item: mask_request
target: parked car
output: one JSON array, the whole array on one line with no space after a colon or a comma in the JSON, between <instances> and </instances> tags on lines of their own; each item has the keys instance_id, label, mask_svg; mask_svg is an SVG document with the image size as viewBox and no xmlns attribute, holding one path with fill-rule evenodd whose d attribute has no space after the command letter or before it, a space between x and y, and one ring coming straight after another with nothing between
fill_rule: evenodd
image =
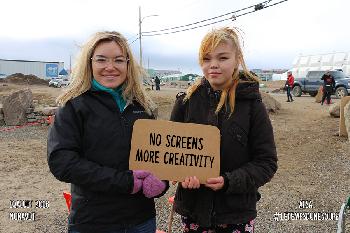
<instances>
[{"instance_id":1,"label":"parked car","mask_svg":"<svg viewBox=\"0 0 350 233\"><path fill-rule=\"evenodd\" d=\"M54 87L60 88L61 87L69 85L69 83L70 83L68 78L54 78L56 79L51 79L49 82L49 86Z\"/></svg>"},{"instance_id":2,"label":"parked car","mask_svg":"<svg viewBox=\"0 0 350 233\"><path fill-rule=\"evenodd\" d=\"M327 72L325 71L309 71L306 76L307 77L297 78L295 79L293 87L292 92L294 96L299 97L303 94L301 93L306 93L313 97L316 96L318 91L319 87L323 85L323 81L321 80L322 76ZM330 71L331 75L334 77L335 81L335 88L332 94L335 94L337 98L340 98L349 94L350 90L350 78L345 75L342 71L336 70L332 70L334 71Z\"/></svg>"}]
</instances>

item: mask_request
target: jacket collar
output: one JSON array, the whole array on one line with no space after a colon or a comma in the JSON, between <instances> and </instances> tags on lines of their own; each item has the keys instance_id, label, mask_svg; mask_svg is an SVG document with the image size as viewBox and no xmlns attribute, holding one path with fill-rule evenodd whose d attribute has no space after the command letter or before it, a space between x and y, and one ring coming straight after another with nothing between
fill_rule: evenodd
<instances>
[{"instance_id":1,"label":"jacket collar","mask_svg":"<svg viewBox=\"0 0 350 233\"><path fill-rule=\"evenodd\" d=\"M248 79L244 77L240 78L240 82L238 84L236 91L236 99L241 100L252 100L256 99L257 100L261 100L261 96L259 90L259 83L257 82L248 81ZM202 85L205 90L205 94L209 96L214 95L217 100L219 100L221 96L222 91L220 90L214 91L209 82L204 78L203 77L202 84Z\"/></svg>"}]
</instances>

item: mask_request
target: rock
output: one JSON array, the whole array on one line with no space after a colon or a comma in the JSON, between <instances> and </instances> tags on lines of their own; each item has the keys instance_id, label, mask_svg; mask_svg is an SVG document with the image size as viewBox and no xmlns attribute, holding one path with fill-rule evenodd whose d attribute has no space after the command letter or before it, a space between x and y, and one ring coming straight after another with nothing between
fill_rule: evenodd
<instances>
[{"instance_id":1,"label":"rock","mask_svg":"<svg viewBox=\"0 0 350 233\"><path fill-rule=\"evenodd\" d=\"M28 109L27 107L26 114L30 114L34 112L34 107L29 107Z\"/></svg>"},{"instance_id":2,"label":"rock","mask_svg":"<svg viewBox=\"0 0 350 233\"><path fill-rule=\"evenodd\" d=\"M349 141L350 141L350 135L349 137L350 133L350 102L348 102L344 107L344 115L345 125Z\"/></svg>"},{"instance_id":3,"label":"rock","mask_svg":"<svg viewBox=\"0 0 350 233\"><path fill-rule=\"evenodd\" d=\"M42 109L41 110L42 115L48 116L55 115L55 113L58 107L46 107Z\"/></svg>"},{"instance_id":4,"label":"rock","mask_svg":"<svg viewBox=\"0 0 350 233\"><path fill-rule=\"evenodd\" d=\"M3 100L3 104L4 120L6 125L21 125L26 123L27 122L26 113L27 109L31 106L33 98L32 92L28 89L24 90L22 90L15 92L11 94Z\"/></svg>"},{"instance_id":5,"label":"rock","mask_svg":"<svg viewBox=\"0 0 350 233\"><path fill-rule=\"evenodd\" d=\"M262 93L260 93L262 97L262 101L265 105L266 108L268 112L276 112L277 110L281 109L281 103L280 103L276 100L270 95L266 93L260 92Z\"/></svg>"},{"instance_id":6,"label":"rock","mask_svg":"<svg viewBox=\"0 0 350 233\"><path fill-rule=\"evenodd\" d=\"M315 97L315 102L317 103L321 103L323 95L323 88L321 85L321 88L320 86L316 96Z\"/></svg>"},{"instance_id":7,"label":"rock","mask_svg":"<svg viewBox=\"0 0 350 233\"><path fill-rule=\"evenodd\" d=\"M340 101L336 103L329 107L329 113L332 117L337 118L341 117L340 116Z\"/></svg>"},{"instance_id":8,"label":"rock","mask_svg":"<svg viewBox=\"0 0 350 233\"><path fill-rule=\"evenodd\" d=\"M36 117L34 113L29 113L31 114L27 114L26 118L27 116L27 119L35 119Z\"/></svg>"},{"instance_id":9,"label":"rock","mask_svg":"<svg viewBox=\"0 0 350 233\"><path fill-rule=\"evenodd\" d=\"M155 110L154 108L152 112L156 120L158 117L158 107L155 108Z\"/></svg>"}]
</instances>

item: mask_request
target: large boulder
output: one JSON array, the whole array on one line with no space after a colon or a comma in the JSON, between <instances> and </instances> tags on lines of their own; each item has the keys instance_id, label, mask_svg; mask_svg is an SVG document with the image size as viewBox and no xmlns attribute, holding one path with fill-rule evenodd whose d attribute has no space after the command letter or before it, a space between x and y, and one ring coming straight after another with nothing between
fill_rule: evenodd
<instances>
[{"instance_id":1,"label":"large boulder","mask_svg":"<svg viewBox=\"0 0 350 233\"><path fill-rule=\"evenodd\" d=\"M26 113L27 109L32 105L33 97L31 90L27 89L23 90L17 91L11 94L3 100L3 104L4 120L6 125L21 125L26 123L27 122Z\"/></svg>"},{"instance_id":2,"label":"large boulder","mask_svg":"<svg viewBox=\"0 0 350 233\"><path fill-rule=\"evenodd\" d=\"M159 115L157 114L159 114L158 110L159 110L157 106L156 108L152 110L153 116L154 114L155 119L157 119Z\"/></svg>"},{"instance_id":3,"label":"large boulder","mask_svg":"<svg viewBox=\"0 0 350 233\"><path fill-rule=\"evenodd\" d=\"M332 117L339 118L340 116L340 101L334 104L329 107L329 113Z\"/></svg>"},{"instance_id":4,"label":"large boulder","mask_svg":"<svg viewBox=\"0 0 350 233\"><path fill-rule=\"evenodd\" d=\"M317 103L321 103L323 95L323 87L321 87L323 86L319 87L317 94L315 97L315 102Z\"/></svg>"},{"instance_id":5,"label":"large boulder","mask_svg":"<svg viewBox=\"0 0 350 233\"><path fill-rule=\"evenodd\" d=\"M349 141L350 141L350 102L348 102L344 107L344 115L345 125Z\"/></svg>"},{"instance_id":6,"label":"large boulder","mask_svg":"<svg viewBox=\"0 0 350 233\"><path fill-rule=\"evenodd\" d=\"M262 101L265 105L266 108L268 112L275 112L280 109L281 109L281 103L280 103L270 95L266 93L260 92L260 93L262 97Z\"/></svg>"}]
</instances>

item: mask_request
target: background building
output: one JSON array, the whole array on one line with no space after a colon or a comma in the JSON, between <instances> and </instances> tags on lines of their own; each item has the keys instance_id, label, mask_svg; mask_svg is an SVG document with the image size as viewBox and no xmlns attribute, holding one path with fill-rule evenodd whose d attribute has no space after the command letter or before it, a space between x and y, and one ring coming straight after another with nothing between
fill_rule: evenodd
<instances>
[{"instance_id":1,"label":"background building","mask_svg":"<svg viewBox=\"0 0 350 233\"><path fill-rule=\"evenodd\" d=\"M290 70L295 78L305 77L308 71L315 71L336 70L340 70L344 72L348 76L350 76L350 52L337 52L332 53L323 54L309 55L300 55L295 58L293 62L293 68ZM287 72L281 74L275 73L271 76L273 81L280 80L287 80Z\"/></svg>"},{"instance_id":2,"label":"background building","mask_svg":"<svg viewBox=\"0 0 350 233\"><path fill-rule=\"evenodd\" d=\"M38 61L16 60L12 60L0 59L0 71L1 77L5 77L15 73L21 73L25 75L34 75L40 78L47 79L55 78L59 76L59 74L64 68L64 62L52 62Z\"/></svg>"},{"instance_id":3,"label":"background building","mask_svg":"<svg viewBox=\"0 0 350 233\"><path fill-rule=\"evenodd\" d=\"M293 62L293 67L291 70L295 77L301 77L305 76L308 71L329 70L342 70L346 75L350 76L350 52L341 52L335 53L336 52L332 53L323 54L309 55L301 55L295 58Z\"/></svg>"},{"instance_id":4,"label":"background building","mask_svg":"<svg viewBox=\"0 0 350 233\"><path fill-rule=\"evenodd\" d=\"M268 70L258 69L251 69L251 71L255 73L260 79L262 81L267 81L276 80L274 79L275 75L277 75L279 76L288 70L284 69L272 69ZM278 80L280 80L279 77Z\"/></svg>"}]
</instances>

